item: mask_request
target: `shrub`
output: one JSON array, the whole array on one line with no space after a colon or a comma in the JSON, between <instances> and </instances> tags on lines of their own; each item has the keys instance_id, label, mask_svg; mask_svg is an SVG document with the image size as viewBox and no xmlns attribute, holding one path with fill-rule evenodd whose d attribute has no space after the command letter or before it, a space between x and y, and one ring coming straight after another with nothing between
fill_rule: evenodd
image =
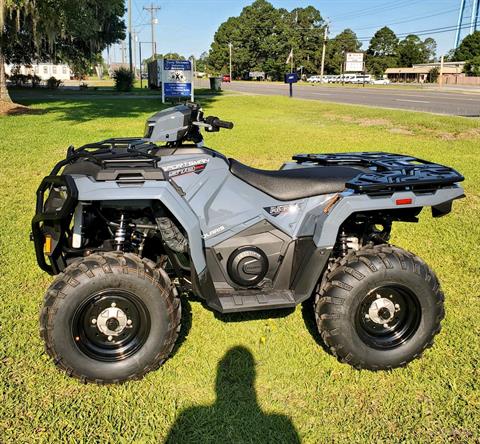
<instances>
[{"instance_id":1,"label":"shrub","mask_svg":"<svg viewBox=\"0 0 480 444\"><path fill-rule=\"evenodd\" d=\"M31 75L31 80L32 88L34 88L40 85L41 81L41 78L35 74L32 77Z\"/></svg>"},{"instance_id":2,"label":"shrub","mask_svg":"<svg viewBox=\"0 0 480 444\"><path fill-rule=\"evenodd\" d=\"M465 65L464 72L465 72L467 76L473 76L477 77L480 76L480 55L478 55L470 60L469 59Z\"/></svg>"},{"instance_id":3,"label":"shrub","mask_svg":"<svg viewBox=\"0 0 480 444\"><path fill-rule=\"evenodd\" d=\"M122 67L114 71L113 76L115 84L115 89L118 91L125 91L123 92L129 91L133 88L134 78L133 73L128 69Z\"/></svg>"},{"instance_id":4,"label":"shrub","mask_svg":"<svg viewBox=\"0 0 480 444\"><path fill-rule=\"evenodd\" d=\"M57 89L62 83L62 81L52 76L47 81L47 87L50 89Z\"/></svg>"},{"instance_id":5,"label":"shrub","mask_svg":"<svg viewBox=\"0 0 480 444\"><path fill-rule=\"evenodd\" d=\"M431 83L436 83L440 75L440 69L436 67L433 67L429 72L428 77L428 81Z\"/></svg>"},{"instance_id":6,"label":"shrub","mask_svg":"<svg viewBox=\"0 0 480 444\"><path fill-rule=\"evenodd\" d=\"M17 86L22 86L26 84L28 80L28 77L25 75L17 72L13 72L10 77L10 81L14 83Z\"/></svg>"},{"instance_id":7,"label":"shrub","mask_svg":"<svg viewBox=\"0 0 480 444\"><path fill-rule=\"evenodd\" d=\"M88 84L84 82L82 82L79 86L80 90L84 90L88 89Z\"/></svg>"}]
</instances>

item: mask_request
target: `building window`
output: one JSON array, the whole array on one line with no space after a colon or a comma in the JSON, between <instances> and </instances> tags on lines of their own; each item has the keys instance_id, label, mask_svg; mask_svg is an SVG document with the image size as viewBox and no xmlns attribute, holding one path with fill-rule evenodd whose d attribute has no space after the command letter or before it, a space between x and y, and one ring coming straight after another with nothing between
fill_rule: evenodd
<instances>
[{"instance_id":1,"label":"building window","mask_svg":"<svg viewBox=\"0 0 480 444\"><path fill-rule=\"evenodd\" d=\"M58 67L54 66L52 68L52 73L55 74L57 73L57 68Z\"/></svg>"},{"instance_id":2,"label":"building window","mask_svg":"<svg viewBox=\"0 0 480 444\"><path fill-rule=\"evenodd\" d=\"M43 72L46 74L48 74L48 66L44 66L43 68Z\"/></svg>"},{"instance_id":3,"label":"building window","mask_svg":"<svg viewBox=\"0 0 480 444\"><path fill-rule=\"evenodd\" d=\"M39 67L37 64L35 67L35 73L38 74L39 72Z\"/></svg>"},{"instance_id":4,"label":"building window","mask_svg":"<svg viewBox=\"0 0 480 444\"><path fill-rule=\"evenodd\" d=\"M67 74L67 67L65 66L63 66L62 70L63 74Z\"/></svg>"}]
</instances>

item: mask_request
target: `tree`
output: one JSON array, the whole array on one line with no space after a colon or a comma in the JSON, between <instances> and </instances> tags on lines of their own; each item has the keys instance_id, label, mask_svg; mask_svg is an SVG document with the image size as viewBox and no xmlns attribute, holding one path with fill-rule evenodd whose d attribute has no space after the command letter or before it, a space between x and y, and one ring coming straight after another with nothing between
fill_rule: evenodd
<instances>
[{"instance_id":1,"label":"tree","mask_svg":"<svg viewBox=\"0 0 480 444\"><path fill-rule=\"evenodd\" d=\"M326 54L325 69L328 74L340 74L341 67L345 60L345 52L358 52L361 48L361 44L358 40L356 34L350 29L346 29L328 42Z\"/></svg>"},{"instance_id":2,"label":"tree","mask_svg":"<svg viewBox=\"0 0 480 444\"><path fill-rule=\"evenodd\" d=\"M251 71L261 71L275 79L281 78L287 69L285 62L289 53L293 48L295 67L304 66L306 72L312 72L317 70L321 53L321 47L323 40L324 23L319 11L312 7L298 8L291 11L282 8L278 10L265 0L256 0L251 5L244 8L239 16L230 18L220 26L215 35L208 57L208 63L211 71L218 74L229 71L229 44L232 44L233 56L233 77L242 76Z\"/></svg>"},{"instance_id":3,"label":"tree","mask_svg":"<svg viewBox=\"0 0 480 444\"><path fill-rule=\"evenodd\" d=\"M480 55L480 31L477 31L472 34L468 35L461 43L454 53L452 61L466 61L471 60Z\"/></svg>"},{"instance_id":4,"label":"tree","mask_svg":"<svg viewBox=\"0 0 480 444\"><path fill-rule=\"evenodd\" d=\"M366 62L367 70L376 76L382 76L387 68L398 66L398 50L399 40L393 31L389 27L384 27L377 31L371 40L367 53Z\"/></svg>"},{"instance_id":5,"label":"tree","mask_svg":"<svg viewBox=\"0 0 480 444\"><path fill-rule=\"evenodd\" d=\"M410 34L404 40L400 41L398 49L399 53L399 63L403 66L410 66L416 64L426 63L430 61L436 50L436 43L434 39L428 38L423 42L417 35Z\"/></svg>"},{"instance_id":6,"label":"tree","mask_svg":"<svg viewBox=\"0 0 480 444\"><path fill-rule=\"evenodd\" d=\"M440 70L438 67L434 67L429 71L428 78L428 82L431 83L435 83L437 82L440 75Z\"/></svg>"},{"instance_id":7,"label":"tree","mask_svg":"<svg viewBox=\"0 0 480 444\"><path fill-rule=\"evenodd\" d=\"M199 72L205 72L207 71L208 57L208 52L203 52L200 56L196 61L196 70Z\"/></svg>"},{"instance_id":8,"label":"tree","mask_svg":"<svg viewBox=\"0 0 480 444\"><path fill-rule=\"evenodd\" d=\"M467 61L464 68L464 72L469 76L473 76L478 77L480 76L480 55L478 55Z\"/></svg>"},{"instance_id":9,"label":"tree","mask_svg":"<svg viewBox=\"0 0 480 444\"><path fill-rule=\"evenodd\" d=\"M425 48L425 57L427 62L434 62L436 58L437 45L436 41L432 38L426 38L423 43L423 44Z\"/></svg>"},{"instance_id":10,"label":"tree","mask_svg":"<svg viewBox=\"0 0 480 444\"><path fill-rule=\"evenodd\" d=\"M0 100L10 101L6 88L4 67L4 63L27 64L38 61L68 62L75 71L80 71L95 62L103 49L125 37L125 26L122 19L124 12L124 0L111 0L107 2L102 0L0 0Z\"/></svg>"}]
</instances>

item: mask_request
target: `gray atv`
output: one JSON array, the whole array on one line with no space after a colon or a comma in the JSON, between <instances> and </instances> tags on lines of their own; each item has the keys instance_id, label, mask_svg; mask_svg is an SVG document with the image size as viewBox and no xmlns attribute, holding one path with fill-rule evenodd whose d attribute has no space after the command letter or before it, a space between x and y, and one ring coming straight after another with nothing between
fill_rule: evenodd
<instances>
[{"instance_id":1,"label":"gray atv","mask_svg":"<svg viewBox=\"0 0 480 444\"><path fill-rule=\"evenodd\" d=\"M376 152L329 154L299 154L276 171L254 169L203 145L202 130L213 132L234 127L232 123L205 116L199 105L192 103L161 111L147 120L144 137L105 140L78 148L70 147L66 156L41 183L37 193L36 213L31 228L39 267L57 277L47 291L40 317L41 335L55 364L68 374L86 382L113 383L140 378L162 365L172 352L181 328L181 298L192 294L202 299L206 307L223 314L251 311L292 308L309 299L312 303L318 329L326 348L341 361L360 369L381 370L403 366L430 347L444 317L444 297L437 277L425 262L411 253L388 243L393 221L415 222L423 207L431 207L433 218L449 214L454 200L463 197L462 176L451 168L408 156Z\"/></svg>"}]
</instances>

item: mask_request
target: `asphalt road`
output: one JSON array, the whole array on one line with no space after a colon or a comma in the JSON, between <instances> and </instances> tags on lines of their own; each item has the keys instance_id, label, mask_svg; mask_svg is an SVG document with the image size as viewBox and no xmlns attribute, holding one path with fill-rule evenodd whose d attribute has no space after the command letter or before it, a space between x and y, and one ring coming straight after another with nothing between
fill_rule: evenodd
<instances>
[{"instance_id":1,"label":"asphalt road","mask_svg":"<svg viewBox=\"0 0 480 444\"><path fill-rule=\"evenodd\" d=\"M401 88L388 86L380 88L356 87L342 87L294 85L294 96L298 98L333 102L340 103L409 110L470 117L480 117L480 92L458 91L423 90L406 89L402 92ZM222 89L251 94L270 95L288 95L288 85L273 83L233 82L232 84L222 83Z\"/></svg>"}]
</instances>

